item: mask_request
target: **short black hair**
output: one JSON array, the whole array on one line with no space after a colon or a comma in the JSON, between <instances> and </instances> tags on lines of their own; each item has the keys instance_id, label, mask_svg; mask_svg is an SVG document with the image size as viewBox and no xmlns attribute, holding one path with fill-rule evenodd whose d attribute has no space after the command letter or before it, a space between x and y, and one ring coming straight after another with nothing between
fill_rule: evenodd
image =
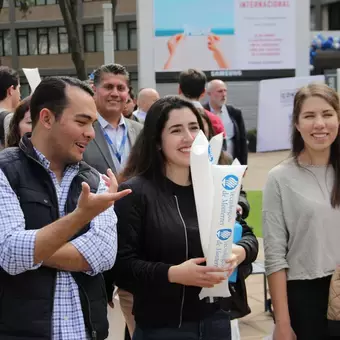
<instances>
[{"instance_id":1,"label":"short black hair","mask_svg":"<svg viewBox=\"0 0 340 340\"><path fill-rule=\"evenodd\" d=\"M4 100L7 96L7 91L12 85L15 89L19 84L19 76L18 72L13 69L6 66L0 66L0 101Z\"/></svg>"},{"instance_id":2,"label":"short black hair","mask_svg":"<svg viewBox=\"0 0 340 340\"><path fill-rule=\"evenodd\" d=\"M30 109L32 124L33 129L37 123L39 119L39 115L41 110L45 108L50 110L55 116L58 120L62 114L68 103L68 99L65 90L67 86L72 86L77 87L86 92L93 97L94 93L91 88L87 83L76 78L64 76L58 77L55 76L51 77L47 77L42 80L35 90L31 98Z\"/></svg>"},{"instance_id":3,"label":"short black hair","mask_svg":"<svg viewBox=\"0 0 340 340\"><path fill-rule=\"evenodd\" d=\"M96 69L93 73L93 82L96 87L100 84L101 78L104 73L111 73L115 75L121 75L125 76L128 84L129 86L130 81L130 77L129 73L125 67L119 64L105 64L107 65L103 65Z\"/></svg>"},{"instance_id":4,"label":"short black hair","mask_svg":"<svg viewBox=\"0 0 340 340\"><path fill-rule=\"evenodd\" d=\"M204 93L207 80L207 78L205 74L201 71L194 69L188 69L188 70L181 72L179 78L179 85L182 92L184 96L190 99L197 99Z\"/></svg>"}]
</instances>

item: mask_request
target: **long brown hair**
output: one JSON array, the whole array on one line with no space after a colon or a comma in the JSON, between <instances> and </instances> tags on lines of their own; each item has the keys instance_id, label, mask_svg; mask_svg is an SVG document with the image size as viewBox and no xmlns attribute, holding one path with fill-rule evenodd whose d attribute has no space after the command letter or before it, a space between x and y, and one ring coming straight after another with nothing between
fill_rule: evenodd
<instances>
[{"instance_id":1,"label":"long brown hair","mask_svg":"<svg viewBox=\"0 0 340 340\"><path fill-rule=\"evenodd\" d=\"M21 101L15 110L9 126L9 131L7 137L6 143L6 147L13 147L18 146L21 138L21 135L19 126L20 122L24 119L26 113L29 109L30 105L30 101L31 97L27 97Z\"/></svg>"},{"instance_id":2,"label":"long brown hair","mask_svg":"<svg viewBox=\"0 0 340 340\"><path fill-rule=\"evenodd\" d=\"M292 132L291 136L292 150L292 154L298 165L298 158L305 146L304 141L296 126L298 124L302 106L306 99L313 97L319 97L326 101L336 112L340 122L340 110L339 97L336 91L324 84L318 83L312 83L299 89L294 98L294 105L292 119ZM331 197L331 204L333 208L340 207L340 135L338 130L338 134L334 142L332 143L331 148L329 163L333 168L335 172L335 179L332 190Z\"/></svg>"},{"instance_id":3,"label":"long brown hair","mask_svg":"<svg viewBox=\"0 0 340 340\"><path fill-rule=\"evenodd\" d=\"M197 119L200 129L203 129L203 125L201 117L198 111L192 103L177 96L168 96L158 100L150 107L144 123L144 127L132 148L125 168L118 178L119 183L123 182L135 176L143 176L154 181L158 184L162 185L164 181L166 160L161 149L161 135L165 125L169 118L170 112L175 109L188 108L193 112Z\"/></svg>"}]
</instances>

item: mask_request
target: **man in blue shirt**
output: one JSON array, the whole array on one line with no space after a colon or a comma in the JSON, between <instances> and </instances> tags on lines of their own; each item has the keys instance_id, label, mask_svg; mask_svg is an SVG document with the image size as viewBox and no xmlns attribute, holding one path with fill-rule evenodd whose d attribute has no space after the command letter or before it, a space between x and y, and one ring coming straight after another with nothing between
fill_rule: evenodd
<instances>
[{"instance_id":1,"label":"man in blue shirt","mask_svg":"<svg viewBox=\"0 0 340 340\"><path fill-rule=\"evenodd\" d=\"M101 273L113 266L117 250L116 217L113 207L114 201L126 195L129 191L117 193L117 183L112 172L108 171L110 182L109 189L98 172L82 161L86 146L94 137L93 123L96 119L96 107L92 97L93 92L86 84L76 79L65 77L44 78L32 96L30 107L33 128L32 135L25 135L17 148L7 148L0 153L0 304L4 313L0 313L0 339L5 340L43 339L62 340L89 339L105 339L108 334L108 326L104 282Z\"/></svg>"},{"instance_id":2,"label":"man in blue shirt","mask_svg":"<svg viewBox=\"0 0 340 340\"><path fill-rule=\"evenodd\" d=\"M88 147L84 155L84 160L89 164L102 173L109 167L116 174L121 172L125 165L129 156L130 151L144 125L129 119L126 119L123 114L126 103L129 96L129 84L130 86L129 74L125 67L119 64L107 64L100 67L94 71L93 87L95 94L94 98L96 103L98 120L94 123L95 137Z\"/></svg>"}]
</instances>

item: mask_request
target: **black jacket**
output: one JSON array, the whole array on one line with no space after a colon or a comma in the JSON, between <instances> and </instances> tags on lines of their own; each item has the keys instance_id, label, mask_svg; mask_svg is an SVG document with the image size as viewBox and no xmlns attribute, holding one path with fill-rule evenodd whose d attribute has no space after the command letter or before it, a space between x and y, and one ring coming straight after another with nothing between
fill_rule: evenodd
<instances>
[{"instance_id":1,"label":"black jacket","mask_svg":"<svg viewBox=\"0 0 340 340\"><path fill-rule=\"evenodd\" d=\"M232 155L234 159L237 158L241 164L246 165L248 158L248 148L247 135L245 127L244 121L241 110L229 105L226 105L229 115L233 123L235 131L234 144L234 154ZM211 111L209 103L207 103L202 106L207 110Z\"/></svg>"},{"instance_id":2,"label":"black jacket","mask_svg":"<svg viewBox=\"0 0 340 340\"><path fill-rule=\"evenodd\" d=\"M0 312L0 340L50 340L52 336L52 316L57 270L43 266L36 270L30 270L17 275L10 275L0 268ZM25 226L27 230L39 229L50 224L59 218L58 202L54 185L49 174L39 161L31 143L26 135L20 143L20 147L4 149L0 154L0 168L4 173L17 196L25 218ZM72 273L73 277L78 285L83 314L85 324L93 339L102 340L108 336L107 301L104 281L102 275L90 276L83 273ZM72 212L76 207L83 181L88 183L92 192L96 192L98 187L100 178L98 172L82 161L79 172L72 182L65 207L66 212ZM88 223L74 238L86 232L89 227Z\"/></svg>"},{"instance_id":3,"label":"black jacket","mask_svg":"<svg viewBox=\"0 0 340 340\"><path fill-rule=\"evenodd\" d=\"M135 177L120 186L120 190L128 188L132 188L132 193L115 203L115 208L118 219L118 243L119 247L114 272L117 286L131 292L134 296L134 304L133 311L136 322L140 327L179 327L182 321L198 321L220 308L230 310L230 299L224 299L217 304L209 304L199 299L200 287L186 287L168 282L168 271L170 267L184 262L188 259L186 255L189 246L191 251L191 258L203 257L198 226L197 215L195 214L195 229L191 228L191 241L187 244L185 230L190 228L184 225L181 216L181 206L177 206L177 199L170 190L142 177ZM243 264L245 266L250 265L257 257L257 241L250 229L245 228L244 236L239 244L245 248L247 256ZM190 204L194 204L193 190Z\"/></svg>"}]
</instances>

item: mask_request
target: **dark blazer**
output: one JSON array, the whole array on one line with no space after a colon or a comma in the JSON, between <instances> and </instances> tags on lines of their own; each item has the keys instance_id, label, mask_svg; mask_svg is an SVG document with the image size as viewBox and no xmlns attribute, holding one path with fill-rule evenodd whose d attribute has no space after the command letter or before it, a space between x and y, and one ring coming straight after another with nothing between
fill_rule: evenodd
<instances>
[{"instance_id":1,"label":"dark blazer","mask_svg":"<svg viewBox=\"0 0 340 340\"><path fill-rule=\"evenodd\" d=\"M248 158L248 148L247 135L243 118L241 110L233 107L234 106L226 105L230 117L234 125L235 132L234 143L234 154L232 155L234 159L237 158L241 164L246 165ZM205 104L204 103L203 107L211 112L211 108L209 102Z\"/></svg>"},{"instance_id":2,"label":"dark blazer","mask_svg":"<svg viewBox=\"0 0 340 340\"><path fill-rule=\"evenodd\" d=\"M110 150L102 130L98 121L93 124L95 132L95 139L90 142L85 151L84 156L84 161L95 169L102 174L106 174L108 167L116 174L117 172L111 155ZM125 122L127 126L128 130L128 139L132 148L139 134L143 128L143 125L132 120L125 118Z\"/></svg>"}]
</instances>

